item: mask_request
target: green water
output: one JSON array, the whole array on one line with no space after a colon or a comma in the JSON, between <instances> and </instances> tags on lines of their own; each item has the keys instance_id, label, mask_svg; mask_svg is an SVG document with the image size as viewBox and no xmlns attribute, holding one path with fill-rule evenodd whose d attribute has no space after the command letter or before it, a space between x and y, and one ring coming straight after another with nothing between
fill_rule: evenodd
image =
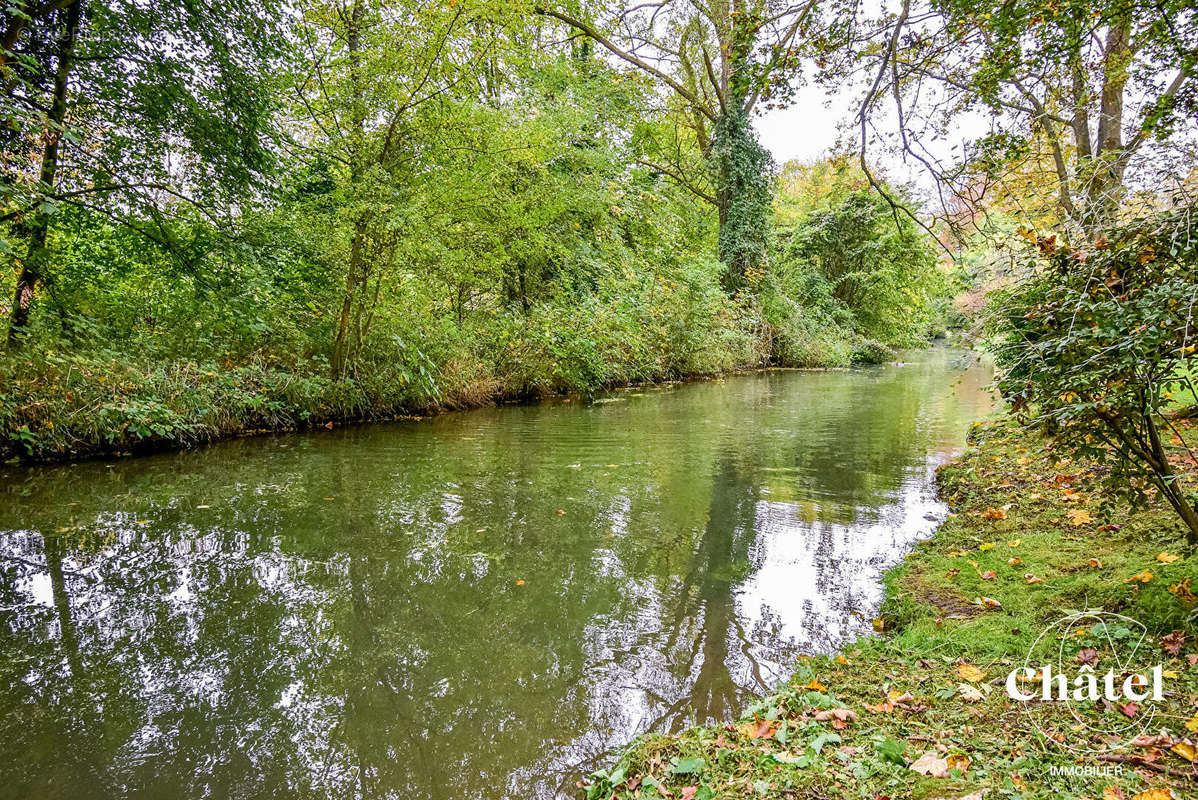
<instances>
[{"instance_id":1,"label":"green water","mask_svg":"<svg viewBox=\"0 0 1198 800\"><path fill-rule=\"evenodd\" d=\"M574 782L641 731L735 717L744 698L783 679L798 653L827 651L868 630L881 598L880 574L933 529L944 510L931 489L931 469L961 447L969 422L990 410L989 371L965 354L939 349L911 355L905 364L853 371L762 373L716 381L616 393L589 404L578 401L482 410L414 422L228 442L194 452L38 469L0 467L0 796L42 798L521 798L572 795Z\"/></svg>"}]
</instances>

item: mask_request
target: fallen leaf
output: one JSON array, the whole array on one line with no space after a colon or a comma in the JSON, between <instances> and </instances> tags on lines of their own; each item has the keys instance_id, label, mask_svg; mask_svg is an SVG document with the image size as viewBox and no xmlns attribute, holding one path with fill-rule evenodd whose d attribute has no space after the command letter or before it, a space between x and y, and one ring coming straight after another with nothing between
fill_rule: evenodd
<instances>
[{"instance_id":1,"label":"fallen leaf","mask_svg":"<svg viewBox=\"0 0 1198 800\"><path fill-rule=\"evenodd\" d=\"M1155 559L1159 562L1169 564L1181 558L1181 556L1171 554L1164 552L1160 552Z\"/></svg>"},{"instance_id":2,"label":"fallen leaf","mask_svg":"<svg viewBox=\"0 0 1198 800\"><path fill-rule=\"evenodd\" d=\"M1092 518L1091 514L1086 509L1071 509L1067 511L1067 516L1072 525L1079 526L1091 522Z\"/></svg>"},{"instance_id":3,"label":"fallen leaf","mask_svg":"<svg viewBox=\"0 0 1198 800\"><path fill-rule=\"evenodd\" d=\"M1008 565L1016 565L1022 563L1022 559L1018 557L1013 557L1007 560Z\"/></svg>"},{"instance_id":4,"label":"fallen leaf","mask_svg":"<svg viewBox=\"0 0 1198 800\"><path fill-rule=\"evenodd\" d=\"M1141 707L1133 701L1117 706L1118 710L1125 716L1129 718L1133 718Z\"/></svg>"},{"instance_id":5,"label":"fallen leaf","mask_svg":"<svg viewBox=\"0 0 1198 800\"><path fill-rule=\"evenodd\" d=\"M812 678L804 687L805 689L822 692L826 692L826 687L816 679Z\"/></svg>"},{"instance_id":6,"label":"fallen leaf","mask_svg":"<svg viewBox=\"0 0 1198 800\"><path fill-rule=\"evenodd\" d=\"M1193 762L1198 758L1198 749L1193 745L1186 742L1177 742L1170 749L1175 753L1188 761Z\"/></svg>"},{"instance_id":7,"label":"fallen leaf","mask_svg":"<svg viewBox=\"0 0 1198 800\"><path fill-rule=\"evenodd\" d=\"M522 586L526 584L525 580L521 579L520 579L515 582L516 587L517 586Z\"/></svg>"},{"instance_id":8,"label":"fallen leaf","mask_svg":"<svg viewBox=\"0 0 1198 800\"><path fill-rule=\"evenodd\" d=\"M682 787L680 790L680 800L692 800L697 792L699 787L695 785L693 786Z\"/></svg>"},{"instance_id":9,"label":"fallen leaf","mask_svg":"<svg viewBox=\"0 0 1198 800\"><path fill-rule=\"evenodd\" d=\"M961 698L966 702L978 702L984 699L982 692L977 688L968 684L963 683L958 685L957 690Z\"/></svg>"},{"instance_id":10,"label":"fallen leaf","mask_svg":"<svg viewBox=\"0 0 1198 800\"><path fill-rule=\"evenodd\" d=\"M862 704L865 709L874 713L887 713L892 712L894 708L894 704L888 700L876 705L866 704ZM1198 721L1198 717L1196 717L1196 721Z\"/></svg>"},{"instance_id":11,"label":"fallen leaf","mask_svg":"<svg viewBox=\"0 0 1198 800\"><path fill-rule=\"evenodd\" d=\"M966 755L958 753L954 753L949 755L946 759L949 769L957 769L964 773L968 769L971 763L971 759Z\"/></svg>"},{"instance_id":12,"label":"fallen leaf","mask_svg":"<svg viewBox=\"0 0 1198 800\"><path fill-rule=\"evenodd\" d=\"M988 551L995 548L996 544L992 542L988 542L982 544L978 546L979 551Z\"/></svg>"},{"instance_id":13,"label":"fallen leaf","mask_svg":"<svg viewBox=\"0 0 1198 800\"><path fill-rule=\"evenodd\" d=\"M1161 788L1155 788L1134 795L1133 800L1172 800L1173 796L1169 789Z\"/></svg>"},{"instance_id":14,"label":"fallen leaf","mask_svg":"<svg viewBox=\"0 0 1198 800\"><path fill-rule=\"evenodd\" d=\"M1025 574L1025 583L1029 585L1043 582L1044 578L1038 577L1031 573L1027 573L1029 574Z\"/></svg>"},{"instance_id":15,"label":"fallen leaf","mask_svg":"<svg viewBox=\"0 0 1198 800\"><path fill-rule=\"evenodd\" d=\"M843 665L847 665L849 663L846 657L842 654L838 654L835 659L836 663Z\"/></svg>"},{"instance_id":16,"label":"fallen leaf","mask_svg":"<svg viewBox=\"0 0 1198 800\"><path fill-rule=\"evenodd\" d=\"M1022 543L1022 539L1012 540L1007 542L1007 546L1010 548L1014 548L1019 547Z\"/></svg>"},{"instance_id":17,"label":"fallen leaf","mask_svg":"<svg viewBox=\"0 0 1198 800\"><path fill-rule=\"evenodd\" d=\"M1120 788L1116 786L1108 786L1103 789L1101 800L1125 800L1125 796Z\"/></svg>"},{"instance_id":18,"label":"fallen leaf","mask_svg":"<svg viewBox=\"0 0 1198 800\"><path fill-rule=\"evenodd\" d=\"M1102 563L1099 559L1095 558L1090 558L1087 563L1089 567L1094 568L1102 568Z\"/></svg>"},{"instance_id":19,"label":"fallen leaf","mask_svg":"<svg viewBox=\"0 0 1198 800\"><path fill-rule=\"evenodd\" d=\"M778 725L777 721L767 720L757 720L756 722L745 725L742 729L749 738L769 738L773 736L777 729Z\"/></svg>"},{"instance_id":20,"label":"fallen leaf","mask_svg":"<svg viewBox=\"0 0 1198 800\"><path fill-rule=\"evenodd\" d=\"M987 519L1004 519L1008 516L1006 510L990 507L980 514L981 517Z\"/></svg>"},{"instance_id":21,"label":"fallen leaf","mask_svg":"<svg viewBox=\"0 0 1198 800\"><path fill-rule=\"evenodd\" d=\"M818 722L823 722L833 720L844 722L857 722L858 716L853 710L842 708L835 708L817 711L814 716L814 720Z\"/></svg>"},{"instance_id":22,"label":"fallen leaf","mask_svg":"<svg viewBox=\"0 0 1198 800\"><path fill-rule=\"evenodd\" d=\"M1153 574L1149 571L1146 570L1130 578L1125 582L1137 582L1146 583L1152 580Z\"/></svg>"},{"instance_id":23,"label":"fallen leaf","mask_svg":"<svg viewBox=\"0 0 1198 800\"><path fill-rule=\"evenodd\" d=\"M1097 650L1093 648L1085 647L1080 650L1076 657L1077 662L1092 666L1096 665L1099 658L1099 654Z\"/></svg>"},{"instance_id":24,"label":"fallen leaf","mask_svg":"<svg viewBox=\"0 0 1198 800\"><path fill-rule=\"evenodd\" d=\"M1001 608L1002 604L995 599L984 596L980 596L973 600L973 604L982 606L989 609L994 609Z\"/></svg>"},{"instance_id":25,"label":"fallen leaf","mask_svg":"<svg viewBox=\"0 0 1198 800\"><path fill-rule=\"evenodd\" d=\"M1197 714L1185 723L1185 727L1192 732L1198 732L1198 714Z\"/></svg>"},{"instance_id":26,"label":"fallen leaf","mask_svg":"<svg viewBox=\"0 0 1198 800\"><path fill-rule=\"evenodd\" d=\"M909 769L925 775L938 778L947 777L949 768L947 759L939 757L935 750L929 750L913 763L909 767Z\"/></svg>"},{"instance_id":27,"label":"fallen leaf","mask_svg":"<svg viewBox=\"0 0 1198 800\"><path fill-rule=\"evenodd\" d=\"M562 509L559 509L555 512L559 515L564 515L565 513L566 512Z\"/></svg>"},{"instance_id":28,"label":"fallen leaf","mask_svg":"<svg viewBox=\"0 0 1198 800\"><path fill-rule=\"evenodd\" d=\"M1160 641L1163 649L1170 655L1175 657L1179 656L1185 641L1185 635L1183 631L1177 630L1165 636L1161 637Z\"/></svg>"},{"instance_id":29,"label":"fallen leaf","mask_svg":"<svg viewBox=\"0 0 1198 800\"><path fill-rule=\"evenodd\" d=\"M997 573L992 570L988 570L979 574L982 580L991 580L997 577Z\"/></svg>"},{"instance_id":30,"label":"fallen leaf","mask_svg":"<svg viewBox=\"0 0 1198 800\"><path fill-rule=\"evenodd\" d=\"M957 671L959 677L971 682L976 683L984 679L985 675L984 671L973 665L967 664L958 664Z\"/></svg>"}]
</instances>

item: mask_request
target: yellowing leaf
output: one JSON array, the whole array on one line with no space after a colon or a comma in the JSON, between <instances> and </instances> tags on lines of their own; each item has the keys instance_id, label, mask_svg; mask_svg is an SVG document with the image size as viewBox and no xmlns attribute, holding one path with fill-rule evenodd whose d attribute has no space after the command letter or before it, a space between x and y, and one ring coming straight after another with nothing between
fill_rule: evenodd
<instances>
[{"instance_id":1,"label":"yellowing leaf","mask_svg":"<svg viewBox=\"0 0 1198 800\"><path fill-rule=\"evenodd\" d=\"M809 690L822 692L826 691L826 687L816 679L813 678L806 684L804 688Z\"/></svg>"},{"instance_id":2,"label":"yellowing leaf","mask_svg":"<svg viewBox=\"0 0 1198 800\"><path fill-rule=\"evenodd\" d=\"M1156 560L1159 562L1169 564L1181 558L1181 556L1167 553L1166 552L1162 552L1157 555Z\"/></svg>"},{"instance_id":3,"label":"yellowing leaf","mask_svg":"<svg viewBox=\"0 0 1198 800\"><path fill-rule=\"evenodd\" d=\"M946 761L949 769L958 769L963 772L967 770L971 763L971 761L968 756L958 753L947 755Z\"/></svg>"},{"instance_id":4,"label":"yellowing leaf","mask_svg":"<svg viewBox=\"0 0 1198 800\"><path fill-rule=\"evenodd\" d=\"M980 514L980 516L985 519L1004 519L1008 516L1006 510L990 507Z\"/></svg>"},{"instance_id":5,"label":"yellowing leaf","mask_svg":"<svg viewBox=\"0 0 1198 800\"><path fill-rule=\"evenodd\" d=\"M987 542L979 545L978 549L981 551L987 551L993 549L996 545L992 542Z\"/></svg>"},{"instance_id":6,"label":"yellowing leaf","mask_svg":"<svg viewBox=\"0 0 1198 800\"><path fill-rule=\"evenodd\" d=\"M1185 727L1192 732L1198 732L1198 714L1197 714L1185 723Z\"/></svg>"},{"instance_id":7,"label":"yellowing leaf","mask_svg":"<svg viewBox=\"0 0 1198 800\"><path fill-rule=\"evenodd\" d=\"M1067 512L1067 516L1072 525L1079 526L1091 522L1092 518L1091 514L1086 509L1071 509Z\"/></svg>"},{"instance_id":8,"label":"yellowing leaf","mask_svg":"<svg viewBox=\"0 0 1198 800\"><path fill-rule=\"evenodd\" d=\"M1173 795L1169 789L1161 788L1157 788L1138 793L1134 796L1133 800L1173 800Z\"/></svg>"},{"instance_id":9,"label":"yellowing leaf","mask_svg":"<svg viewBox=\"0 0 1198 800\"><path fill-rule=\"evenodd\" d=\"M842 654L838 654L835 659L838 664L845 665L849 663L846 657Z\"/></svg>"},{"instance_id":10,"label":"yellowing leaf","mask_svg":"<svg viewBox=\"0 0 1198 800\"><path fill-rule=\"evenodd\" d=\"M1146 583L1152 580L1153 574L1149 571L1146 570L1130 578L1125 582L1137 582Z\"/></svg>"},{"instance_id":11,"label":"yellowing leaf","mask_svg":"<svg viewBox=\"0 0 1198 800\"><path fill-rule=\"evenodd\" d=\"M1012 540L1007 542L1007 546L1010 548L1014 548L1019 547L1022 543L1022 539Z\"/></svg>"},{"instance_id":12,"label":"yellowing leaf","mask_svg":"<svg viewBox=\"0 0 1198 800\"><path fill-rule=\"evenodd\" d=\"M515 582L516 587L517 586L522 586L526 584L525 580L521 579L520 579Z\"/></svg>"},{"instance_id":13,"label":"yellowing leaf","mask_svg":"<svg viewBox=\"0 0 1198 800\"><path fill-rule=\"evenodd\" d=\"M1088 561L1088 566L1092 568L1102 568L1102 563L1099 559L1095 558L1090 558Z\"/></svg>"},{"instance_id":14,"label":"yellowing leaf","mask_svg":"<svg viewBox=\"0 0 1198 800\"><path fill-rule=\"evenodd\" d=\"M1193 762L1198 756L1198 750L1192 745L1185 742L1176 742L1170 749L1175 753L1187 760Z\"/></svg>"},{"instance_id":15,"label":"yellowing leaf","mask_svg":"<svg viewBox=\"0 0 1198 800\"><path fill-rule=\"evenodd\" d=\"M976 666L968 664L960 664L957 668L957 672L960 677L968 681L976 683L984 679L985 673Z\"/></svg>"}]
</instances>

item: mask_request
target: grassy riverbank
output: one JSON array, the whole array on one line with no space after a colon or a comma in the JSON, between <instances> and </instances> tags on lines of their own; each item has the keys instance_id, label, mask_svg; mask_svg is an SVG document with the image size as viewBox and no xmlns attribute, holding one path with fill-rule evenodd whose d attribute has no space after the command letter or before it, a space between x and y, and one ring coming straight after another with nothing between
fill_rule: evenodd
<instances>
[{"instance_id":1,"label":"grassy riverbank","mask_svg":"<svg viewBox=\"0 0 1198 800\"><path fill-rule=\"evenodd\" d=\"M426 326L419 348L395 344L358 364L352 376L330 379L327 360L275 347L245 356L166 358L146 347L140 356L104 349L59 349L53 342L28 345L20 354L0 355L0 459L56 460L186 446L253 433L327 427L348 422L378 420L562 394L585 394L613 387L717 374L766 366L831 367L885 360L893 355L888 347L845 328L795 317L783 329L770 322L754 304L738 304L713 292L701 294L682 287L658 287L658 293L674 292L678 301L626 307L548 308L531 317L498 316L469 328Z\"/></svg>"},{"instance_id":2,"label":"grassy riverbank","mask_svg":"<svg viewBox=\"0 0 1198 800\"><path fill-rule=\"evenodd\" d=\"M1198 736L1198 640L1195 630L1198 554L1186 554L1182 532L1167 508L1127 509L1098 490L1094 469L1003 420L992 420L974 429L971 449L939 472L940 489L954 512L935 535L886 576L887 598L878 622L882 635L857 642L836 655L805 658L789 683L759 702L735 725L690 728L676 736L648 735L639 740L621 762L586 788L589 798L755 798L1083 798L1160 800L1194 796L1198 783L1194 744ZM1035 733L1022 705L1007 698L1002 684L1048 623L1070 610L1098 608L1130 616L1148 627L1153 661L1165 665L1167 696L1148 730L1163 736L1105 757L1073 755ZM1198 466L1176 438L1172 457L1193 490ZM1120 775L1052 775L1052 766L1121 767ZM1198 427L1184 419L1176 427L1192 446L1198 442ZM1143 709L1110 707L1104 713L1143 714Z\"/></svg>"}]
</instances>

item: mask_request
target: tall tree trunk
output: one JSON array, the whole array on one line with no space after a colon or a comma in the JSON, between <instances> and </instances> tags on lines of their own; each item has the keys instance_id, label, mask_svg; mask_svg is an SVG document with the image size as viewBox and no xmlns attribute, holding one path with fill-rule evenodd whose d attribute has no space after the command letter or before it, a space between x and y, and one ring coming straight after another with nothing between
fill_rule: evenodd
<instances>
[{"instance_id":1,"label":"tall tree trunk","mask_svg":"<svg viewBox=\"0 0 1198 800\"><path fill-rule=\"evenodd\" d=\"M83 0L75 0L65 10L63 27L58 40L56 67L53 92L39 174L39 192L43 197L51 192L58 170L59 148L67 107L66 94L82 10ZM7 339L9 349L19 348L28 324L30 308L37 285L44 279L44 266L48 258L47 239L49 228L49 214L36 209L25 227L28 237L28 248L21 264L15 289Z\"/></svg>"},{"instance_id":2,"label":"tall tree trunk","mask_svg":"<svg viewBox=\"0 0 1198 800\"><path fill-rule=\"evenodd\" d=\"M351 188L358 189L365 175L365 125L366 115L361 74L362 38L365 10L362 0L355 0L347 22L346 38L349 61L349 73L352 93L351 126L348 157L350 162ZM362 282L365 240L367 224L366 212L359 211L354 227L349 260L346 269L345 286L331 358L332 378L339 379L345 376L349 363L349 334L353 322L354 302Z\"/></svg>"},{"instance_id":3,"label":"tall tree trunk","mask_svg":"<svg viewBox=\"0 0 1198 800\"><path fill-rule=\"evenodd\" d=\"M1131 25L1130 16L1125 15L1108 30L1103 61L1103 75L1095 154L1087 174L1083 174L1086 202L1086 227L1092 231L1100 229L1111 217L1118 208L1123 182L1125 164L1122 136L1125 88L1129 77L1128 70L1132 56L1130 33Z\"/></svg>"}]
</instances>

